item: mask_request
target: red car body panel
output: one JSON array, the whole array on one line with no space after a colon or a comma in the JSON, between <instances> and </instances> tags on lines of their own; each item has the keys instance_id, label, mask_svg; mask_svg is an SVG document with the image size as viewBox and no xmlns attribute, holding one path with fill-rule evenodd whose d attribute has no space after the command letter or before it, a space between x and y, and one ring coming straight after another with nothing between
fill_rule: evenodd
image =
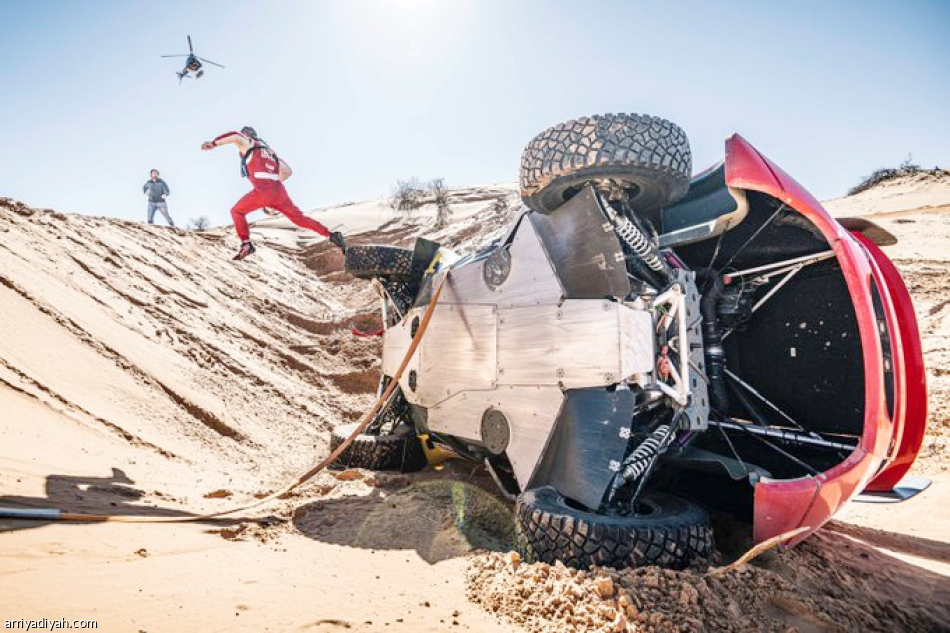
<instances>
[{"instance_id":1,"label":"red car body panel","mask_svg":"<svg viewBox=\"0 0 950 633\"><path fill-rule=\"evenodd\" d=\"M821 231L835 253L854 305L863 353L865 381L865 407L863 431L860 443L847 459L823 473L789 480L763 478L755 485L753 539L758 542L802 526L812 528L794 540L798 543L831 518L834 513L873 481L876 489L885 487L905 474L920 448L926 416L926 396L919 334L908 292L896 270L880 249L861 236L855 236L845 229L797 182L737 134L726 140L726 182L730 187L761 192L781 201L809 220ZM871 289L872 280L877 285L890 334L894 384L894 419L889 415L886 400L881 338L878 331Z\"/></svg>"},{"instance_id":2,"label":"red car body panel","mask_svg":"<svg viewBox=\"0 0 950 633\"><path fill-rule=\"evenodd\" d=\"M927 399L926 376L919 330L910 295L896 267L874 242L862 235L855 235L857 239L864 245L877 265L891 300L890 304L895 312L896 326L889 326L890 330L899 333L899 346L892 340L895 350L895 379L900 377L903 383L899 389L895 381L896 394L895 413L895 443L890 462L872 481L866 489L872 491L884 491L893 489L906 474L912 465L923 443L927 417ZM896 362L900 354L900 363Z\"/></svg>"}]
</instances>

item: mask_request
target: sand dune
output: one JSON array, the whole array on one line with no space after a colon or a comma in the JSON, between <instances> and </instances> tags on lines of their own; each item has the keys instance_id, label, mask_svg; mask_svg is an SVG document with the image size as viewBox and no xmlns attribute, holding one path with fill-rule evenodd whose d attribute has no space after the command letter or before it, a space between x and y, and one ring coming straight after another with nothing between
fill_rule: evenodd
<instances>
[{"instance_id":1,"label":"sand dune","mask_svg":"<svg viewBox=\"0 0 950 633\"><path fill-rule=\"evenodd\" d=\"M834 526L794 551L777 553L718 581L703 581L698 571L607 573L618 590L601 596L596 573L581 575L555 567L514 565L501 554L472 554L477 549L507 550L511 512L479 469L457 463L412 476L328 472L263 511L221 521L179 525L47 524L0 520L0 619L92 618L101 630L518 631L692 628L699 621L711 630L754 630L763 623L806 630L881 627L924 631L950 623L950 536L947 532L950 482L950 302L946 297L950 203L942 181L897 183L828 205L838 215L869 215L903 240L889 251L906 276L921 322L933 400L929 435L915 472L932 474L938 483L918 498L900 506L850 506ZM326 455L330 427L357 419L373 400L379 373L379 341L352 336L350 327L372 328L377 307L370 285L345 276L337 250L279 218L257 222L252 229L261 249L245 263L230 262L236 242L228 229L193 232L38 210L0 198L0 506L62 507L71 511L169 515L219 510L269 492ZM514 185L452 190L451 201L458 212L450 225L435 228L432 204L405 219L379 200L315 211L314 218L343 229L354 243L409 244L420 233L465 252L496 237L520 209ZM743 545L719 538L728 556ZM550 595L574 595L552 606Z\"/></svg>"},{"instance_id":2,"label":"sand dune","mask_svg":"<svg viewBox=\"0 0 950 633\"><path fill-rule=\"evenodd\" d=\"M824 206L835 215L888 216L896 214L905 214L937 209L950 206L950 172L944 171L925 172L890 179L857 194L824 202Z\"/></svg>"}]
</instances>

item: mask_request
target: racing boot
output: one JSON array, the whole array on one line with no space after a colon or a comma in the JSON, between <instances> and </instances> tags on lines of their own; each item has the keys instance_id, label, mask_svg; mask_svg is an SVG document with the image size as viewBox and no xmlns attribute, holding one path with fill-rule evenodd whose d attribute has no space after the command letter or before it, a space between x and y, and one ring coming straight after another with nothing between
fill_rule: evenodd
<instances>
[{"instance_id":1,"label":"racing boot","mask_svg":"<svg viewBox=\"0 0 950 633\"><path fill-rule=\"evenodd\" d=\"M232 259L236 261L238 260L242 260L248 256L256 252L256 248L250 240L242 242L240 249Z\"/></svg>"},{"instance_id":2,"label":"racing boot","mask_svg":"<svg viewBox=\"0 0 950 633\"><path fill-rule=\"evenodd\" d=\"M330 232L329 241L340 249L343 254L347 253L346 252L346 244L345 239L342 233L338 231Z\"/></svg>"}]
</instances>

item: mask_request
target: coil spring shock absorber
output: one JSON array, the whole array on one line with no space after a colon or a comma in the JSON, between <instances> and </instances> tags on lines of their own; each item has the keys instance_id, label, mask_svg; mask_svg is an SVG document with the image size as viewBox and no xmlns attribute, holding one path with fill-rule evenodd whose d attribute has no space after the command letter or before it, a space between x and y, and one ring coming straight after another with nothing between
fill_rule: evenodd
<instances>
[{"instance_id":1,"label":"coil spring shock absorber","mask_svg":"<svg viewBox=\"0 0 950 633\"><path fill-rule=\"evenodd\" d=\"M653 465L657 456L667 448L674 438L675 427L666 424L660 426L635 449L626 459L622 465L620 470L615 476L608 493L608 503L612 502L618 491L625 483L635 481L644 475Z\"/></svg>"},{"instance_id":2,"label":"coil spring shock absorber","mask_svg":"<svg viewBox=\"0 0 950 633\"><path fill-rule=\"evenodd\" d=\"M636 224L628 218L618 214L610 203L604 200L603 205L610 221L619 237L649 269L669 279L672 274L666 262L661 259L657 250L650 240Z\"/></svg>"},{"instance_id":3,"label":"coil spring shock absorber","mask_svg":"<svg viewBox=\"0 0 950 633\"><path fill-rule=\"evenodd\" d=\"M657 272L664 272L665 268L656 251L648 239L631 220L625 217L621 217L614 212L613 223L617 233L636 255L642 259L651 269Z\"/></svg>"}]
</instances>

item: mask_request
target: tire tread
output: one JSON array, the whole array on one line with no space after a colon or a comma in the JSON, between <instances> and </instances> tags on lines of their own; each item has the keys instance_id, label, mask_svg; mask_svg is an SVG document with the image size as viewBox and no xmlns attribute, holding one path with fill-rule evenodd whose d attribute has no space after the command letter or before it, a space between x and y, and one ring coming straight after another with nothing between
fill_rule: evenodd
<instances>
[{"instance_id":1,"label":"tire tread","mask_svg":"<svg viewBox=\"0 0 950 633\"><path fill-rule=\"evenodd\" d=\"M427 461L421 442L413 432L387 435L359 435L334 463L336 467L357 468L380 471L414 472L425 468ZM331 452L342 444L356 426L355 425L340 425L331 431L330 446Z\"/></svg>"},{"instance_id":2,"label":"tire tread","mask_svg":"<svg viewBox=\"0 0 950 633\"><path fill-rule=\"evenodd\" d=\"M604 114L575 119L549 128L530 141L522 153L520 172L521 195L527 205L533 209L544 213L553 211L548 200L541 195L542 191L567 179L577 180L579 174L592 178L623 177L624 172L641 175L645 172L652 172L669 191L669 199L661 203L666 204L683 195L688 188L692 166L691 149L685 132L676 124L658 117L634 114Z\"/></svg>"},{"instance_id":3,"label":"tire tread","mask_svg":"<svg viewBox=\"0 0 950 633\"><path fill-rule=\"evenodd\" d=\"M653 565L682 569L698 558L708 558L716 551L707 513L695 504L668 495L654 494L649 496L655 503L665 503L670 507L669 500L674 499L682 511L651 520L650 516L636 517L623 521L588 512L577 511L563 502L563 498L550 486L529 491L519 497L516 508L516 543L521 554L527 561L539 561L551 564L558 560L572 567L587 568L593 565L620 568Z\"/></svg>"},{"instance_id":4,"label":"tire tread","mask_svg":"<svg viewBox=\"0 0 950 633\"><path fill-rule=\"evenodd\" d=\"M345 271L355 277L364 279L383 278L395 281L410 279L412 275L412 267L413 251L408 249L383 245L353 245L348 248L345 255Z\"/></svg>"}]
</instances>

